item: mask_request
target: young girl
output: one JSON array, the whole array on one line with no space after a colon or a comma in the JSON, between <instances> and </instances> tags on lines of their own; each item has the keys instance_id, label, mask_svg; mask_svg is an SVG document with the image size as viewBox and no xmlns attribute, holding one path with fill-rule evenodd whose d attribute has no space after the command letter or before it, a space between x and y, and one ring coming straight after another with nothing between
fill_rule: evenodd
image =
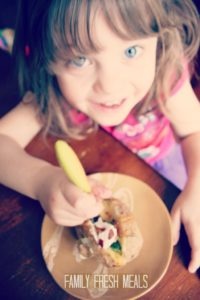
<instances>
[{"instance_id":1,"label":"young girl","mask_svg":"<svg viewBox=\"0 0 200 300\"><path fill-rule=\"evenodd\" d=\"M178 241L181 222L185 227L192 250L189 272L195 272L200 266L200 153L200 106L190 84L190 78L193 68L192 61L199 48L199 33L198 14L190 0L83 0L34 0L28 1L21 1L14 48L14 52L18 66L19 81L23 95L23 101L2 119L0 125L0 182L34 199L38 199L46 212L56 223L68 226L79 224L85 220L98 214L101 208L100 198L109 197L109 191L93 182L93 193L89 195L82 192L67 180L61 169L27 154L23 149L42 128L53 133L64 133L67 137L80 138L86 136L98 124L136 153L157 170L183 190L176 201L172 210L174 244Z\"/></svg>"}]
</instances>

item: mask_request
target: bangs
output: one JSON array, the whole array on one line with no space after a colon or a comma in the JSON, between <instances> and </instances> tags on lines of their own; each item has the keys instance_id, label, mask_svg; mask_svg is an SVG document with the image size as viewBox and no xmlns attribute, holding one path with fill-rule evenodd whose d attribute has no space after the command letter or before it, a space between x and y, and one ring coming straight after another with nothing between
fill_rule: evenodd
<instances>
[{"instance_id":1,"label":"bangs","mask_svg":"<svg viewBox=\"0 0 200 300\"><path fill-rule=\"evenodd\" d=\"M125 40L142 38L151 36L158 32L158 27L151 6L149 5L149 1L133 0L75 0L71 1L53 1L52 8L49 13L46 37L50 39L49 43L52 46L46 51L51 51L51 55L49 57L49 64L51 61L64 60L75 53L84 54L88 54L92 52L98 52L101 48L95 36L95 21L99 14L103 15L107 24L115 34Z\"/></svg>"}]
</instances>

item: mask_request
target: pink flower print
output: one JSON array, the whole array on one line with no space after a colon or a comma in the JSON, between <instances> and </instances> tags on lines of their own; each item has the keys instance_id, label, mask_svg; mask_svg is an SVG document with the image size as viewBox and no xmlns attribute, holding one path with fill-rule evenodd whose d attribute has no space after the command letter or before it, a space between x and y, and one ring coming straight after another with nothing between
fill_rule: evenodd
<instances>
[{"instance_id":1,"label":"pink flower print","mask_svg":"<svg viewBox=\"0 0 200 300\"><path fill-rule=\"evenodd\" d=\"M133 137L137 135L138 134L142 133L144 130L144 125L140 123L133 125L128 124L124 124L120 125L117 129L117 135L122 136L126 135L128 137Z\"/></svg>"}]
</instances>

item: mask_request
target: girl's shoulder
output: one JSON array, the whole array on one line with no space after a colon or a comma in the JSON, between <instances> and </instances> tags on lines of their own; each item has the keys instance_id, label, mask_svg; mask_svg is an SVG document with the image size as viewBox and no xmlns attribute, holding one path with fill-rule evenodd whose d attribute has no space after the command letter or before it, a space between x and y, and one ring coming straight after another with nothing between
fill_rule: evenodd
<instances>
[{"instance_id":1,"label":"girl's shoulder","mask_svg":"<svg viewBox=\"0 0 200 300\"><path fill-rule=\"evenodd\" d=\"M4 134L12 138L18 142L24 148L42 128L42 123L38 115L38 110L34 94L28 91L24 96L21 102L4 116L1 118L0 125L0 134Z\"/></svg>"},{"instance_id":2,"label":"girl's shoulder","mask_svg":"<svg viewBox=\"0 0 200 300\"><path fill-rule=\"evenodd\" d=\"M167 100L166 105L167 116L172 124L176 132L179 137L184 137L195 132L200 131L200 103L191 85L190 79L189 75L185 74L181 79L181 80L177 85L173 91L170 98Z\"/></svg>"}]
</instances>

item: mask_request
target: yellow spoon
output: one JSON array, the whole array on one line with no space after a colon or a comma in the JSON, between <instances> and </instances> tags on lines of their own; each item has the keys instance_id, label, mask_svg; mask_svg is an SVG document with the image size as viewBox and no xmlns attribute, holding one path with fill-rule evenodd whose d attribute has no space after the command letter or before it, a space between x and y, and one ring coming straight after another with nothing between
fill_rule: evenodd
<instances>
[{"instance_id":1,"label":"yellow spoon","mask_svg":"<svg viewBox=\"0 0 200 300\"><path fill-rule=\"evenodd\" d=\"M55 151L58 163L61 166L69 180L83 191L89 193L91 192L91 188L88 181L85 171L78 157L74 151L66 142L62 140L58 140L55 144Z\"/></svg>"}]
</instances>

